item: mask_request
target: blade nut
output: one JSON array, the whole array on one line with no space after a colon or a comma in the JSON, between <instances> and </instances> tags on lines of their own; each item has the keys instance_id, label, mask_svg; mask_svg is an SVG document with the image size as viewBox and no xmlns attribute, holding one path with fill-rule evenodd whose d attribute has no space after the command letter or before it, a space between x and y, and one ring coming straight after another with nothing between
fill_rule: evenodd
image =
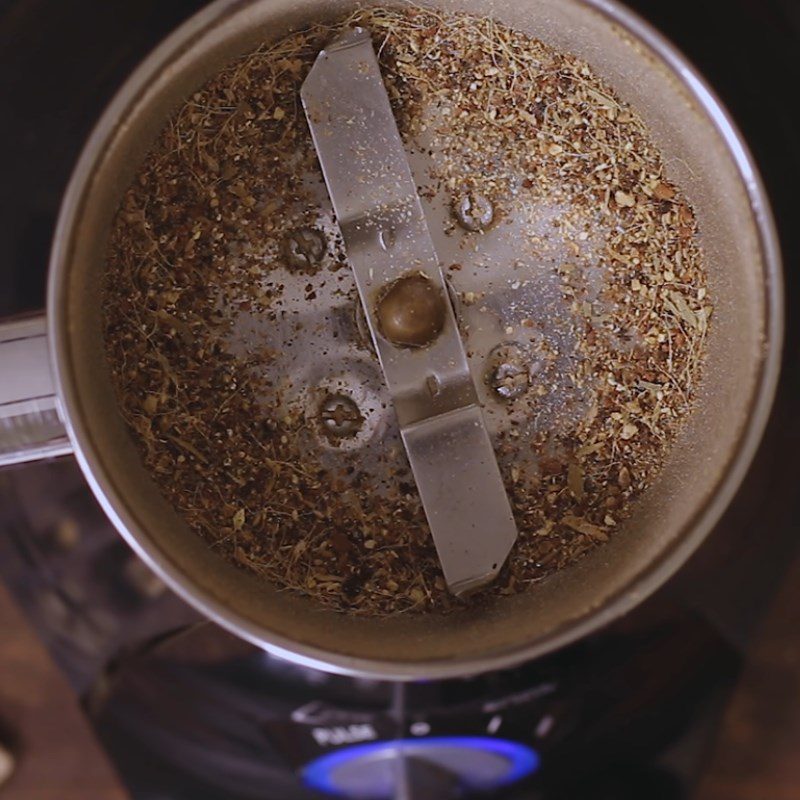
<instances>
[{"instance_id":1,"label":"blade nut","mask_svg":"<svg viewBox=\"0 0 800 800\"><path fill-rule=\"evenodd\" d=\"M490 200L485 196L476 192L470 192L458 197L453 207L455 217L459 225L464 229L471 232L485 232L491 225L494 219L494 208Z\"/></svg>"},{"instance_id":2,"label":"blade nut","mask_svg":"<svg viewBox=\"0 0 800 800\"><path fill-rule=\"evenodd\" d=\"M326 244L323 235L315 229L306 227L297 229L284 240L282 250L289 267L299 270L314 270L319 266L326 252Z\"/></svg>"},{"instance_id":3,"label":"blade nut","mask_svg":"<svg viewBox=\"0 0 800 800\"><path fill-rule=\"evenodd\" d=\"M530 383L530 373L520 347L515 344L503 344L495 348L489 356L489 365L486 380L493 393L501 400L510 400L518 398L528 391Z\"/></svg>"},{"instance_id":4,"label":"blade nut","mask_svg":"<svg viewBox=\"0 0 800 800\"><path fill-rule=\"evenodd\" d=\"M364 422L364 418L356 404L350 397L341 394L327 395L320 405L319 417L323 433L330 439L339 439L353 437L359 432Z\"/></svg>"},{"instance_id":5,"label":"blade nut","mask_svg":"<svg viewBox=\"0 0 800 800\"><path fill-rule=\"evenodd\" d=\"M447 315L446 301L440 289L423 273L411 273L392 282L381 292L375 310L379 331L392 344L403 347L424 347L432 343L443 330Z\"/></svg>"}]
</instances>

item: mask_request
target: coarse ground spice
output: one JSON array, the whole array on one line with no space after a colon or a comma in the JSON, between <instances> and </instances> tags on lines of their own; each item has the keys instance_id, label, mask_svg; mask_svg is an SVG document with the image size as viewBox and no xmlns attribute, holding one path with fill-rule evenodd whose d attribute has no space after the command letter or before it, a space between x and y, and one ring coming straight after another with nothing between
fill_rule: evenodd
<instances>
[{"instance_id":1,"label":"coarse ground spice","mask_svg":"<svg viewBox=\"0 0 800 800\"><path fill-rule=\"evenodd\" d=\"M692 208L664 172L664 164L640 118L586 64L489 19L407 7L366 9L339 24L301 30L233 62L191 97L172 117L143 163L116 216L109 246L104 311L107 351L121 411L157 485L190 525L221 554L273 584L347 613L376 615L450 609L463 605L447 592L410 471L380 393L340 403L335 380L313 378L332 353L337 336L369 366L375 357L359 332L357 295L330 213L299 97L300 86L319 50L345 25L362 24L372 32L398 123L414 163L424 167L423 201L450 204L441 225L464 255L445 267L458 300L463 335L487 392L486 415L521 535L500 578L483 595L523 592L608 539L656 474L690 408L700 374L711 309ZM493 234L512 239L520 257L501 289L479 279L494 263L483 255ZM480 331L499 326L503 344L488 355L480 349ZM310 325L303 310L333 304L347 311ZM383 436L362 437L377 416L389 427ZM538 277L525 270L526 258L543 267ZM380 384L377 363L363 381ZM314 334L322 344L310 352L305 338Z\"/></svg>"}]
</instances>

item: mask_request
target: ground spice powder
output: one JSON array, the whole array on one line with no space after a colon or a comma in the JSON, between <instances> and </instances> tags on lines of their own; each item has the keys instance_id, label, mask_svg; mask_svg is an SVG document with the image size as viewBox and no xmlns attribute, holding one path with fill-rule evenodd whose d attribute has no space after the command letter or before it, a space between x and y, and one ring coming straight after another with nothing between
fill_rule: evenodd
<instances>
[{"instance_id":1,"label":"ground spice powder","mask_svg":"<svg viewBox=\"0 0 800 800\"><path fill-rule=\"evenodd\" d=\"M107 353L120 408L153 479L184 519L222 555L274 585L343 612L373 615L450 610L489 595L524 592L609 539L655 476L693 403L711 311L693 211L680 189L665 176L663 160L641 120L585 63L491 20L413 8L372 8L340 23L301 30L234 61L192 96L172 117L141 166L116 215L108 250L104 313ZM449 235L463 238L464 258L444 265L454 288L467 348L483 319L500 320L509 344L492 352L485 383L498 400L487 413L521 536L496 584L468 602L452 598L445 587L414 483L396 436L369 468L363 450L336 441L337 431L368 424L371 411L328 400L321 422L314 402L298 403L309 375L286 364L295 338L304 335L296 309L334 295L353 312L334 335L359 337L357 293L334 227L321 225L321 177L299 99L299 87L318 52L343 26L358 23L370 28L404 141L418 160L428 158L423 198L450 197L452 208L443 225ZM545 264L560 327L532 312L525 299L544 292L523 268L507 282L504 308L468 286L466 273L480 271L482 243L513 218L519 248ZM257 321L272 327L267 338L253 334ZM371 358L369 342L360 341L361 357ZM326 360L324 350L305 358Z\"/></svg>"}]
</instances>

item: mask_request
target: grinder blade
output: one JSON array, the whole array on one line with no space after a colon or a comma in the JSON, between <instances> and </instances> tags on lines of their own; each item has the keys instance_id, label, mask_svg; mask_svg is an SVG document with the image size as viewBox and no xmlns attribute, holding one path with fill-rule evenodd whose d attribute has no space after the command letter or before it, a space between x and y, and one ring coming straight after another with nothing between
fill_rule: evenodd
<instances>
[{"instance_id":1,"label":"grinder blade","mask_svg":"<svg viewBox=\"0 0 800 800\"><path fill-rule=\"evenodd\" d=\"M495 579L517 537L517 529L486 426L440 266L368 31L353 27L321 51L301 89L302 102L375 347L396 412L402 437L449 590L456 595L467 594Z\"/></svg>"}]
</instances>

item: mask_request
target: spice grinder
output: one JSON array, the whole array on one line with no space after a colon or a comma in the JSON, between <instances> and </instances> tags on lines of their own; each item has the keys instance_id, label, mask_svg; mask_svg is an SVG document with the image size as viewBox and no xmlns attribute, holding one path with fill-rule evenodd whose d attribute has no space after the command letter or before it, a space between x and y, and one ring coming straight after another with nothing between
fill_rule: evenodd
<instances>
[{"instance_id":1,"label":"spice grinder","mask_svg":"<svg viewBox=\"0 0 800 800\"><path fill-rule=\"evenodd\" d=\"M697 215L715 309L702 384L694 410L660 474L611 541L527 592L446 615L405 615L379 620L337 614L273 588L227 563L192 532L164 499L144 467L116 406L103 346L101 309L106 247L114 211L147 151L175 108L231 59L308 23L339 18L353 8L347 3L218 1L187 22L150 55L119 92L88 141L64 200L52 254L47 317L7 322L0 332L1 463L73 451L104 510L136 551L181 595L214 620L260 646L302 664L340 672L396 679L435 678L478 673L531 659L589 633L629 609L665 581L703 540L733 495L761 437L777 379L782 327L779 255L768 203L744 143L715 97L690 65L651 28L615 2L566 0L442 4L443 8L490 16L587 61L642 116L663 153L672 180L684 190Z\"/></svg>"}]
</instances>

